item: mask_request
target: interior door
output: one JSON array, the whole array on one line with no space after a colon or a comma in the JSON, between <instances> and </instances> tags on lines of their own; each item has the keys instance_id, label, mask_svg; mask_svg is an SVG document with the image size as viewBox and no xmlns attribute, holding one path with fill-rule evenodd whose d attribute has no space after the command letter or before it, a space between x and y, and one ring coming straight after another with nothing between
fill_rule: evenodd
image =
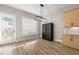
<instances>
[{"instance_id":1,"label":"interior door","mask_svg":"<svg viewBox=\"0 0 79 59\"><path fill-rule=\"evenodd\" d=\"M15 15L4 13L0 13L0 17L1 25L0 24L1 28L1 35L0 44L4 44L14 42L16 39L16 21L15 17L16 19Z\"/></svg>"}]
</instances>

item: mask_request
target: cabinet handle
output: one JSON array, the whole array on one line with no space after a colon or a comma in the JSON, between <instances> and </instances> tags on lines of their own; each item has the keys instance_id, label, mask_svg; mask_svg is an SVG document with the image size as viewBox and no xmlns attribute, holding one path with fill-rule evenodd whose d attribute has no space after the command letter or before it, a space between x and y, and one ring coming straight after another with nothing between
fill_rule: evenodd
<instances>
[{"instance_id":1,"label":"cabinet handle","mask_svg":"<svg viewBox=\"0 0 79 59\"><path fill-rule=\"evenodd\" d=\"M71 23L71 27L72 26L75 24Z\"/></svg>"},{"instance_id":2,"label":"cabinet handle","mask_svg":"<svg viewBox=\"0 0 79 59\"><path fill-rule=\"evenodd\" d=\"M70 41L73 41L73 38L70 38Z\"/></svg>"},{"instance_id":3,"label":"cabinet handle","mask_svg":"<svg viewBox=\"0 0 79 59\"><path fill-rule=\"evenodd\" d=\"M73 41L73 35L71 35L70 41Z\"/></svg>"}]
</instances>

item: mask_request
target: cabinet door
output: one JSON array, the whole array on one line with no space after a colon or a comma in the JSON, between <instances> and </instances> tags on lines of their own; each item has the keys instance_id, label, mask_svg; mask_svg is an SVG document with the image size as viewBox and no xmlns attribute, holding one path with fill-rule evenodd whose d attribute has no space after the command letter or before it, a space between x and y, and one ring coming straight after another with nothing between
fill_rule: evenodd
<instances>
[{"instance_id":1,"label":"cabinet door","mask_svg":"<svg viewBox=\"0 0 79 59\"><path fill-rule=\"evenodd\" d=\"M77 49L79 49L79 36L69 35L64 35L64 37L63 44L70 47Z\"/></svg>"},{"instance_id":2,"label":"cabinet door","mask_svg":"<svg viewBox=\"0 0 79 59\"><path fill-rule=\"evenodd\" d=\"M71 41L70 41L72 37L69 35L64 35L63 45L64 44L65 45L69 45Z\"/></svg>"},{"instance_id":3,"label":"cabinet door","mask_svg":"<svg viewBox=\"0 0 79 59\"><path fill-rule=\"evenodd\" d=\"M74 25L72 26L77 27L79 26L79 9L74 9L76 10L72 10L72 18Z\"/></svg>"},{"instance_id":4,"label":"cabinet door","mask_svg":"<svg viewBox=\"0 0 79 59\"><path fill-rule=\"evenodd\" d=\"M72 47L77 48L75 49L79 49L79 36L75 36L77 35L73 36Z\"/></svg>"},{"instance_id":5,"label":"cabinet door","mask_svg":"<svg viewBox=\"0 0 79 59\"><path fill-rule=\"evenodd\" d=\"M73 20L72 22L72 16L71 12L68 12L64 13L64 26L67 27L72 27L70 26L74 24L72 24Z\"/></svg>"},{"instance_id":6,"label":"cabinet door","mask_svg":"<svg viewBox=\"0 0 79 59\"><path fill-rule=\"evenodd\" d=\"M75 9L64 13L64 26L67 27L78 27L79 25L79 9Z\"/></svg>"}]
</instances>

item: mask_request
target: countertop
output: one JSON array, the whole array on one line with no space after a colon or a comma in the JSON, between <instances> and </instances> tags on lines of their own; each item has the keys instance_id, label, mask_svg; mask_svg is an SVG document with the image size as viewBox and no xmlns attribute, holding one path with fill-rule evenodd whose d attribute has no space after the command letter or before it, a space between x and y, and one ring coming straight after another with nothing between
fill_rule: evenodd
<instances>
[{"instance_id":1,"label":"countertop","mask_svg":"<svg viewBox=\"0 0 79 59\"><path fill-rule=\"evenodd\" d=\"M64 34L75 35L79 35L79 27L77 28L65 28L64 30Z\"/></svg>"}]
</instances>

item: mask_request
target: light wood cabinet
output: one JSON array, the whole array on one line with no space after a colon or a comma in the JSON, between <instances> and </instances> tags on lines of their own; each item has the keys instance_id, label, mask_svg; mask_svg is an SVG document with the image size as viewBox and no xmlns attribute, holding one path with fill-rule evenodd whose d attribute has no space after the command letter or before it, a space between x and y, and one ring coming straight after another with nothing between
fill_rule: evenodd
<instances>
[{"instance_id":1,"label":"light wood cabinet","mask_svg":"<svg viewBox=\"0 0 79 59\"><path fill-rule=\"evenodd\" d=\"M67 27L71 27L72 20L71 19L71 14L69 13L64 13L64 26Z\"/></svg>"},{"instance_id":2,"label":"light wood cabinet","mask_svg":"<svg viewBox=\"0 0 79 59\"><path fill-rule=\"evenodd\" d=\"M78 27L79 25L79 9L75 9L64 13L64 27Z\"/></svg>"},{"instance_id":3,"label":"light wood cabinet","mask_svg":"<svg viewBox=\"0 0 79 59\"><path fill-rule=\"evenodd\" d=\"M79 49L79 36L77 35L71 35L65 34L64 37L63 44L70 47L77 49Z\"/></svg>"},{"instance_id":4,"label":"light wood cabinet","mask_svg":"<svg viewBox=\"0 0 79 59\"><path fill-rule=\"evenodd\" d=\"M64 13L64 27L79 27L79 9L75 9ZM64 34L63 43L64 45L74 48L79 49L79 35L74 35Z\"/></svg>"}]
</instances>

